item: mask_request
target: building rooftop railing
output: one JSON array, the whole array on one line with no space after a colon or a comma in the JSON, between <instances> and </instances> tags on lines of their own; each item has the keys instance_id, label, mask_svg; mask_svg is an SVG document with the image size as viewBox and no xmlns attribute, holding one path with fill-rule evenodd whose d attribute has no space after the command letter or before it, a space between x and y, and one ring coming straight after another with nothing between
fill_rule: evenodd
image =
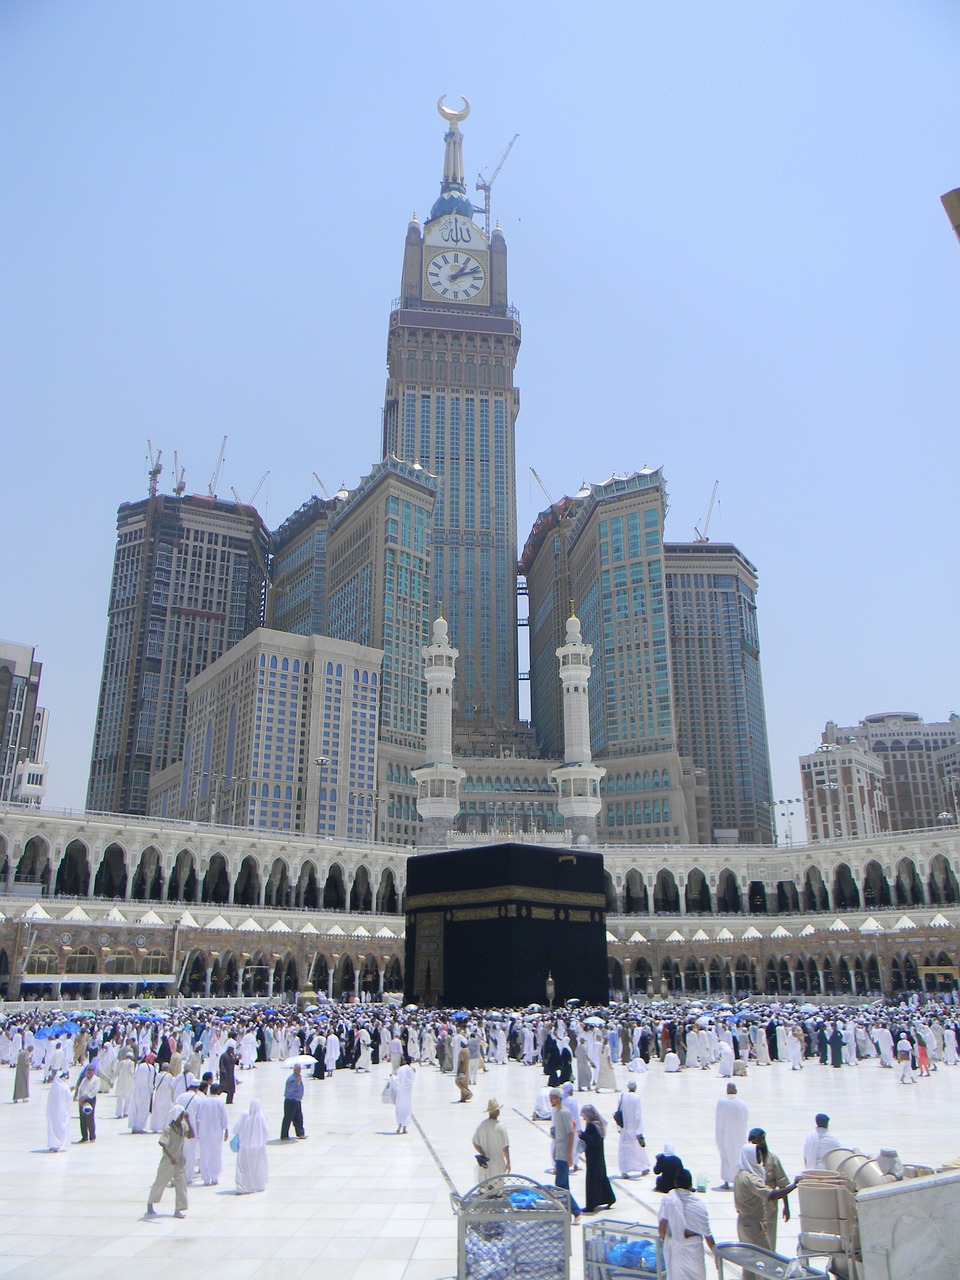
<instances>
[{"instance_id":1,"label":"building rooftop railing","mask_svg":"<svg viewBox=\"0 0 960 1280\"><path fill-rule=\"evenodd\" d=\"M415 852L428 852L436 846L399 845L367 839L353 840L327 837L312 833L226 825L197 821L65 808L48 808L3 801L0 805L0 825L6 818L30 818L40 830L46 820L65 820L79 823L142 829L146 833L165 831L192 833L196 838L242 840L271 846L292 845L347 854L407 857ZM889 848L915 841L938 843L948 839L954 845L960 838L960 824L953 822L931 827L852 838L773 845L739 844L684 845L680 844L592 844L584 847L611 857L679 857L686 861L693 859L747 858L757 861L782 859L801 854L815 862L818 855ZM570 833L561 830L522 832L505 828L483 833L451 833L447 845L490 844L508 840L557 845L570 842Z\"/></svg>"}]
</instances>

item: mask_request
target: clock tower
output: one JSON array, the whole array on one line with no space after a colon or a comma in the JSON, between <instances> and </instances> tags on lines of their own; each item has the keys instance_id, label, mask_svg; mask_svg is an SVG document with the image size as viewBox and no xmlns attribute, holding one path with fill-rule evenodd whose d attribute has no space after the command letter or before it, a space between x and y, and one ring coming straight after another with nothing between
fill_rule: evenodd
<instances>
[{"instance_id":1,"label":"clock tower","mask_svg":"<svg viewBox=\"0 0 960 1280\"><path fill-rule=\"evenodd\" d=\"M512 378L521 338L519 317L507 300L507 250L499 226L488 239L476 223L464 180L460 123L470 114L467 100L459 111L446 107L441 97L437 109L447 125L441 192L422 227L414 216L407 229L400 294L390 313L387 359L388 372L383 419L383 453L422 466L440 479L432 528L433 608L441 608L449 626L449 641L461 654L455 690L454 727L475 735L515 726L518 718L517 555L515 476L515 423L520 400Z\"/></svg>"}]
</instances>

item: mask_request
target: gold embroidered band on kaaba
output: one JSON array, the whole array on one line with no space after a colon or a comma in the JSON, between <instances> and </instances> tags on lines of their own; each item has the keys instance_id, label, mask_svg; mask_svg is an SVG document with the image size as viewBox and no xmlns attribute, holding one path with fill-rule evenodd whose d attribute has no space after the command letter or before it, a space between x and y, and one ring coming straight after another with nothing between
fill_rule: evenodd
<instances>
[{"instance_id":1,"label":"gold embroidered band on kaaba","mask_svg":"<svg viewBox=\"0 0 960 1280\"><path fill-rule=\"evenodd\" d=\"M606 908L605 894L592 894L566 890L539 889L528 886L509 885L451 892L438 891L408 897L405 904L405 911L444 908L498 902L508 902L543 905Z\"/></svg>"}]
</instances>

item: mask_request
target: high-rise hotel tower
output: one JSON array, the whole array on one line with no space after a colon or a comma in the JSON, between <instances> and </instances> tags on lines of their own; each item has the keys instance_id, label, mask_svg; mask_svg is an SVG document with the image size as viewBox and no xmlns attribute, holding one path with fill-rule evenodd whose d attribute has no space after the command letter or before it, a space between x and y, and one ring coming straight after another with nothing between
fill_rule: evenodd
<instances>
[{"instance_id":1,"label":"high-rise hotel tower","mask_svg":"<svg viewBox=\"0 0 960 1280\"><path fill-rule=\"evenodd\" d=\"M187 683L262 622L269 536L254 508L210 497L157 495L154 482L147 500L122 504L118 511L116 548L108 612L108 626L87 797L87 809L145 815L151 777L183 757Z\"/></svg>"},{"instance_id":2,"label":"high-rise hotel tower","mask_svg":"<svg viewBox=\"0 0 960 1280\"><path fill-rule=\"evenodd\" d=\"M432 530L433 600L448 622L450 643L461 651L454 705L454 729L477 731L512 728L518 720L517 555L514 430L520 400L512 378L520 342L520 318L508 303L506 243L498 227L489 239L475 222L463 175L461 122L470 111L466 99L461 110L448 109L441 98L438 108L447 125L442 188L423 227L414 217L407 230L400 295L391 309L388 343L388 372L383 419L383 454L418 464L440 479Z\"/></svg>"}]
</instances>

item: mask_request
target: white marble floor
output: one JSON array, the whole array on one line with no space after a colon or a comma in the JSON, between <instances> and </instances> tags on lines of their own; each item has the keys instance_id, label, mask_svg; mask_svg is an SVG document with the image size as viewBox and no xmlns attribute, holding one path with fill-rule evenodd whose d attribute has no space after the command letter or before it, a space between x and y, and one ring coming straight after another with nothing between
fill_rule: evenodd
<instances>
[{"instance_id":1,"label":"white marble floor","mask_svg":"<svg viewBox=\"0 0 960 1280\"><path fill-rule=\"evenodd\" d=\"M462 1193L477 1180L470 1139L490 1096L498 1097L510 1135L514 1171L547 1181L548 1126L530 1122L533 1097L543 1078L538 1070L511 1063L482 1074L472 1103L457 1105L452 1080L431 1067L418 1071L414 1094L415 1126L406 1137L394 1135L393 1109L379 1102L386 1066L364 1076L342 1071L323 1082L308 1081L304 1107L309 1141L269 1145L270 1181L265 1193L237 1198L233 1191L233 1157L227 1148L221 1186L191 1188L187 1220L172 1219L172 1192L167 1192L155 1224L141 1217L160 1153L155 1137L129 1135L125 1122L113 1119L113 1098L100 1098L97 1144L53 1155L44 1151L46 1090L33 1072L29 1104L12 1105L13 1071L0 1075L0 1278L34 1280L39 1276L78 1280L149 1280L202 1273L205 1280L294 1280L309 1275L327 1280L439 1280L456 1274L456 1222L451 1212L448 1180ZM739 1083L753 1123L761 1125L792 1176L815 1111L826 1111L841 1142L874 1153L881 1147L896 1147L904 1160L935 1165L960 1154L960 1137L953 1122L960 1099L960 1068L944 1068L915 1086L904 1086L875 1062L834 1070L813 1062L797 1073L781 1065L753 1068ZM669 1140L694 1174L706 1173L712 1189L719 1183L719 1164L713 1141L715 1102L726 1086L713 1071L664 1075L657 1064L641 1080L646 1135L652 1153ZM279 1130L285 1069L267 1064L242 1075L234 1114L254 1095L261 1099L272 1128ZM619 1201L608 1217L653 1222L657 1199L647 1178L614 1183ZM710 1190L704 1199L718 1240L736 1236L731 1194ZM571 1276L582 1277L582 1234L574 1228ZM792 1253L796 1221L781 1229L780 1249ZM608 1118L616 1105L616 1095L591 1096ZM608 1134L608 1169L616 1173L616 1128Z\"/></svg>"}]
</instances>

